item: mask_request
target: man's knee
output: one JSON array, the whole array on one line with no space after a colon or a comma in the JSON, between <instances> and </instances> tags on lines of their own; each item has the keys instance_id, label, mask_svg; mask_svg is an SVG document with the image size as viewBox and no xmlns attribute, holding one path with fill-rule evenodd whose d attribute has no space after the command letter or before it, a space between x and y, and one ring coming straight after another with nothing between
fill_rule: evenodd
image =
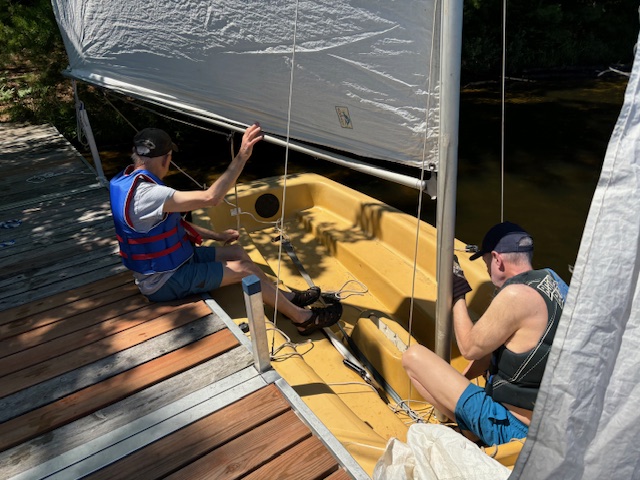
<instances>
[{"instance_id":1,"label":"man's knee","mask_svg":"<svg viewBox=\"0 0 640 480\"><path fill-rule=\"evenodd\" d=\"M410 371L420 362L422 347L419 345L413 345L404 352L402 356L402 364L405 370Z\"/></svg>"},{"instance_id":2,"label":"man's knee","mask_svg":"<svg viewBox=\"0 0 640 480\"><path fill-rule=\"evenodd\" d=\"M247 275L260 273L259 267L247 256L246 258L238 260L237 263L239 266L241 271Z\"/></svg>"},{"instance_id":3,"label":"man's knee","mask_svg":"<svg viewBox=\"0 0 640 480\"><path fill-rule=\"evenodd\" d=\"M231 252L232 256L234 260L243 260L249 258L246 252L242 246L237 244L235 245L228 246L225 248L229 248Z\"/></svg>"}]
</instances>

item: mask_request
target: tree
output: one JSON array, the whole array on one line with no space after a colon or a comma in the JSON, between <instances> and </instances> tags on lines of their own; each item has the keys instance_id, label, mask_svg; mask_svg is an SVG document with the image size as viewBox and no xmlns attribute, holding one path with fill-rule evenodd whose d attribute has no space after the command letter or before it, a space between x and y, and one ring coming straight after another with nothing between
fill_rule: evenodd
<instances>
[{"instance_id":1,"label":"tree","mask_svg":"<svg viewBox=\"0 0 640 480\"><path fill-rule=\"evenodd\" d=\"M3 118L15 121L48 122L58 125L73 113L73 105L61 100L69 96L68 86L62 86L60 72L66 63L66 55L49 0L0 0L0 42L4 47L0 54L0 59L3 65L0 75L2 82L0 89L0 101L3 107Z\"/></svg>"},{"instance_id":2,"label":"tree","mask_svg":"<svg viewBox=\"0 0 640 480\"><path fill-rule=\"evenodd\" d=\"M559 69L578 66L590 66L605 68L612 64L630 62L633 56L633 47L637 39L638 25L638 6L636 0L615 0L611 1L577 0L570 2L562 2L543 0L507 0L506 40L507 75L520 75L531 69ZM501 71L503 0L472 0L465 3L463 35L463 70L468 76L498 76Z\"/></svg>"}]
</instances>

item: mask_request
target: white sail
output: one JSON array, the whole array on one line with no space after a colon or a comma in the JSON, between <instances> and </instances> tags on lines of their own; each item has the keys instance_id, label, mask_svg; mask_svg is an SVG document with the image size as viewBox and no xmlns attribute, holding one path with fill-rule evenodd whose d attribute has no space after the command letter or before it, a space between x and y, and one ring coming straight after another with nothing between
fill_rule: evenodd
<instances>
[{"instance_id":1,"label":"white sail","mask_svg":"<svg viewBox=\"0 0 640 480\"><path fill-rule=\"evenodd\" d=\"M521 453L511 478L542 479L638 479L640 474L636 448L640 439L640 299L639 283L640 265L640 50L637 51L623 106L607 150L600 179L594 195L580 247L567 302L554 342L539 395L527 441Z\"/></svg>"},{"instance_id":2,"label":"white sail","mask_svg":"<svg viewBox=\"0 0 640 480\"><path fill-rule=\"evenodd\" d=\"M296 2L278 0L264 1L238 0L133 2L129 0L52 0L70 61L68 76L207 118L224 119L244 126L258 120L270 134L286 136L291 96L290 138L366 156L417 166L427 157L430 169L437 170L438 97L438 50L439 36L433 2L403 2L384 0L303 0ZM295 64L292 77L292 57Z\"/></svg>"}]
</instances>

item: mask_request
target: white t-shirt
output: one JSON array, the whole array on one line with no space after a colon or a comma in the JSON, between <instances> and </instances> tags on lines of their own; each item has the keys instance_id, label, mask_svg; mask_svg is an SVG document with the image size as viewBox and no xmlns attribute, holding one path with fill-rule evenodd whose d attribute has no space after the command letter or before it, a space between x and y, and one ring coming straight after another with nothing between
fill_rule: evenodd
<instances>
[{"instance_id":1,"label":"white t-shirt","mask_svg":"<svg viewBox=\"0 0 640 480\"><path fill-rule=\"evenodd\" d=\"M164 217L163 207L166 200L172 197L175 192L175 189L162 185L155 184L150 182L140 182L136 188L128 213L135 230L144 233L148 232L162 221ZM137 272L133 272L135 282L143 295L149 295L154 293L162 287L166 281L170 278L174 271L149 274L142 274Z\"/></svg>"}]
</instances>

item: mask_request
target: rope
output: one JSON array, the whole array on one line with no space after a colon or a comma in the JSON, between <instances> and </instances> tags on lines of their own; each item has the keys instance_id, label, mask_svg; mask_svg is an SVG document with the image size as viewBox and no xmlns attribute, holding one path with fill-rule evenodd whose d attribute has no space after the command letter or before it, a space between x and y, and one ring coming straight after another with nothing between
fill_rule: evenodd
<instances>
[{"instance_id":1,"label":"rope","mask_svg":"<svg viewBox=\"0 0 640 480\"><path fill-rule=\"evenodd\" d=\"M304 358L304 355L311 351L315 346L312 340L308 339L301 343L292 342L289 336L272 324L274 326L266 329L269 331L276 331L286 339L277 349L272 350L269 358L273 361L283 361L293 357L297 357ZM281 355L277 355L280 351L287 347L292 348L295 352L285 353ZM297 347L305 345L311 347L303 353L298 352Z\"/></svg>"},{"instance_id":2,"label":"rope","mask_svg":"<svg viewBox=\"0 0 640 480\"><path fill-rule=\"evenodd\" d=\"M388 408L399 417L405 415L411 420L402 422L406 424L423 423L428 423L434 414L435 410L435 407L425 401L411 400L402 400L394 404L389 404ZM425 413L413 406L408 405L411 403L412 405L421 404L425 406L424 409Z\"/></svg>"},{"instance_id":3,"label":"rope","mask_svg":"<svg viewBox=\"0 0 640 480\"><path fill-rule=\"evenodd\" d=\"M425 107L425 127L423 141L422 163L420 173L420 188L418 194L418 204L414 250L413 268L412 277L409 314L408 326L410 335L412 331L413 317L415 299L415 291L417 272L417 259L419 248L420 227L424 188L424 178L426 167L426 158L429 118L429 111L431 103L432 80L432 76L430 73L427 85L427 99ZM434 60L434 48L430 48L429 71L431 72ZM439 2L437 2L433 12L433 22L436 23L436 14ZM435 27L432 31L431 44L433 46L435 36Z\"/></svg>"},{"instance_id":4,"label":"rope","mask_svg":"<svg viewBox=\"0 0 640 480\"><path fill-rule=\"evenodd\" d=\"M207 188L206 184L201 184L180 167L172 160L170 160L171 165L172 165L179 171L187 177L197 185L200 189L205 190Z\"/></svg>"},{"instance_id":5,"label":"rope","mask_svg":"<svg viewBox=\"0 0 640 480\"><path fill-rule=\"evenodd\" d=\"M78 142L85 148L88 146L88 142L86 139L80 118L79 111L83 106L83 102L81 102L79 96L77 87L77 83L74 78L72 81L75 102L76 118L76 129Z\"/></svg>"},{"instance_id":6,"label":"rope","mask_svg":"<svg viewBox=\"0 0 640 480\"><path fill-rule=\"evenodd\" d=\"M327 292L339 300L343 300L352 296L357 295L362 296L368 292L368 288L363 283L358 280L354 279L348 279L337 292ZM347 290L346 286L352 282L357 284L362 290ZM346 295L342 294L346 293Z\"/></svg>"},{"instance_id":7,"label":"rope","mask_svg":"<svg viewBox=\"0 0 640 480\"><path fill-rule=\"evenodd\" d=\"M287 175L288 169L289 152L290 142L290 132L291 118L293 85L294 79L297 32L298 16L299 1L296 0L294 20L293 39L291 59L291 67L288 96L287 119L285 155L282 207L280 225L284 225L284 220L286 208ZM276 276L278 285L280 281L282 258L282 253L283 245L280 241L278 252L277 272ZM276 295L274 309L274 324L277 318L278 295ZM272 351L274 343L275 339L272 339Z\"/></svg>"},{"instance_id":8,"label":"rope","mask_svg":"<svg viewBox=\"0 0 640 480\"><path fill-rule=\"evenodd\" d=\"M228 205L232 207L236 210L236 215L246 215L252 218L255 222L270 225L274 225L274 228L279 232L283 231L280 225L280 219L273 221L266 221L257 219L251 212L242 211L237 205L224 198L223 201ZM237 187L236 189L236 200L237 198Z\"/></svg>"},{"instance_id":9,"label":"rope","mask_svg":"<svg viewBox=\"0 0 640 480\"><path fill-rule=\"evenodd\" d=\"M241 210L239 206L237 183L238 182L234 182L235 203L236 203L235 210L236 208L236 225L237 227L236 229L239 233L241 227L240 220L240 216ZM230 140L231 157L233 160L235 154L234 141L234 137L232 134Z\"/></svg>"}]
</instances>

